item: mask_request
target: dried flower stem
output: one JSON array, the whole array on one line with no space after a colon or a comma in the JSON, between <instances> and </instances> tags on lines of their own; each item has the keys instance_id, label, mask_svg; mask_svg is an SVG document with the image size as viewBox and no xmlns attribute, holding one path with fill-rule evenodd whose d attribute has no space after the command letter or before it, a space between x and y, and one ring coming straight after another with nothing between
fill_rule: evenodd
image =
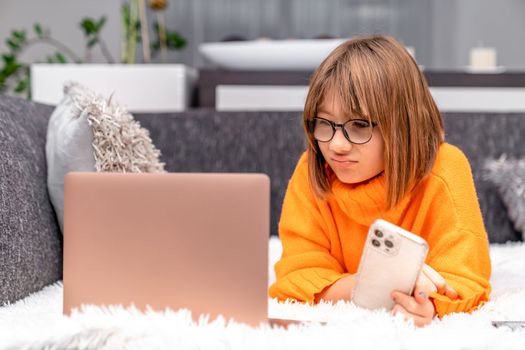
<instances>
[{"instance_id":1,"label":"dried flower stem","mask_svg":"<svg viewBox=\"0 0 525 350\"><path fill-rule=\"evenodd\" d=\"M114 60L105 42L102 38L101 39L99 36L98 41L102 53L107 62L108 63L113 64L114 62Z\"/></svg>"},{"instance_id":2,"label":"dried flower stem","mask_svg":"<svg viewBox=\"0 0 525 350\"><path fill-rule=\"evenodd\" d=\"M31 46L40 42L41 43L46 43L54 47L63 52L68 56L76 63L82 63L82 59L75 54L71 49L59 41L49 36L44 36L42 37L28 40L25 46L25 48L27 48Z\"/></svg>"},{"instance_id":3,"label":"dried flower stem","mask_svg":"<svg viewBox=\"0 0 525 350\"><path fill-rule=\"evenodd\" d=\"M148 24L147 20L145 0L139 0L139 9L141 28L142 43L143 55L144 63L148 63L151 61L150 46L148 28Z\"/></svg>"},{"instance_id":4,"label":"dried flower stem","mask_svg":"<svg viewBox=\"0 0 525 350\"><path fill-rule=\"evenodd\" d=\"M163 63L167 63L167 45L166 28L164 16L164 14L162 11L158 11L157 14L158 23L159 29L159 37L160 47L161 59Z\"/></svg>"},{"instance_id":5,"label":"dried flower stem","mask_svg":"<svg viewBox=\"0 0 525 350\"><path fill-rule=\"evenodd\" d=\"M129 12L130 10L129 19L127 40L125 62L126 63L130 64L135 63L136 44L137 38L137 33L135 25L136 25L138 17L138 0L134 0L130 2Z\"/></svg>"}]
</instances>

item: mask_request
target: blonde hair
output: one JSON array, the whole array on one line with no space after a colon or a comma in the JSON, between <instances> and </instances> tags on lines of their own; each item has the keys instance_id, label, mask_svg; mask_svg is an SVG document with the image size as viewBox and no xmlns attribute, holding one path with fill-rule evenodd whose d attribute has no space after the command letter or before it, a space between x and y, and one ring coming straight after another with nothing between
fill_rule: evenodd
<instances>
[{"instance_id":1,"label":"blonde hair","mask_svg":"<svg viewBox=\"0 0 525 350\"><path fill-rule=\"evenodd\" d=\"M310 183L317 196L321 198L331 192L330 179L333 175L332 170L327 166L319 147L309 128L310 120L317 115L318 108L328 92L335 93L340 100L345 114L349 116L356 116L376 122L384 141L384 169L386 181L386 196L385 209L390 209L400 202L431 170L439 147L444 141L443 121L436 105L430 93L425 79L414 59L401 44L391 37L379 36L351 38L333 50L317 69L312 78L305 104L303 122L308 140L308 154Z\"/></svg>"}]
</instances>

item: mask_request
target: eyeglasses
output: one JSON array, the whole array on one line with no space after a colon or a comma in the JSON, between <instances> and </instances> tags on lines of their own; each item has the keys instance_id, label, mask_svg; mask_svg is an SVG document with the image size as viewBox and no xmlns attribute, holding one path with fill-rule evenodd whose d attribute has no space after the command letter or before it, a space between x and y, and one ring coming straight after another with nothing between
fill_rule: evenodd
<instances>
[{"instance_id":1,"label":"eyeglasses","mask_svg":"<svg viewBox=\"0 0 525 350\"><path fill-rule=\"evenodd\" d=\"M337 128L340 128L344 136L350 143L357 144L364 144L370 141L372 137L373 128L378 124L362 119L352 119L342 124L338 124L332 121L319 117L315 117L308 121L310 131L316 140L322 142L328 142L332 140L335 134Z\"/></svg>"}]
</instances>

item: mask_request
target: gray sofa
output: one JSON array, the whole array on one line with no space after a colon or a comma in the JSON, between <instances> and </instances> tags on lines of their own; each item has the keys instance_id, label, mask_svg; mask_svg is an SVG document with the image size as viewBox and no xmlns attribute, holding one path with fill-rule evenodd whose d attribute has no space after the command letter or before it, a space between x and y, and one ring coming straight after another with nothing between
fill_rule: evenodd
<instances>
[{"instance_id":1,"label":"gray sofa","mask_svg":"<svg viewBox=\"0 0 525 350\"><path fill-rule=\"evenodd\" d=\"M62 272L62 238L46 188L46 166L44 150L47 122L54 107L0 95L0 303L13 302L61 278ZM135 116L143 126L149 129L154 143L161 151L167 170L171 172L262 172L269 175L272 183L271 220L272 234L276 234L280 209L287 182L304 147L300 113L270 112L218 112L211 110L195 110L182 113L164 114L140 114ZM513 156L524 156L525 114L444 114L447 141L460 147L470 160L487 229L491 242L502 242L520 240L520 234L513 229L495 187L483 179L482 165L486 159L498 157L503 153Z\"/></svg>"}]
</instances>

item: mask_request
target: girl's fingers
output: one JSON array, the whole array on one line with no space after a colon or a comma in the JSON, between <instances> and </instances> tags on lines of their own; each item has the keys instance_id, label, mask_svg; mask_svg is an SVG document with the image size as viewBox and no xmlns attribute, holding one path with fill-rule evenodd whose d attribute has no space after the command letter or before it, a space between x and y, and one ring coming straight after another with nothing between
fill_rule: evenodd
<instances>
[{"instance_id":1,"label":"girl's fingers","mask_svg":"<svg viewBox=\"0 0 525 350\"><path fill-rule=\"evenodd\" d=\"M447 283L446 290L446 294L444 294L452 300L454 300L458 299L458 294L456 290L449 285Z\"/></svg>"},{"instance_id":2,"label":"girl's fingers","mask_svg":"<svg viewBox=\"0 0 525 350\"><path fill-rule=\"evenodd\" d=\"M392 298L396 304L398 304L402 306L408 311L412 313L419 314L420 304L412 297L400 292L396 291L392 293Z\"/></svg>"},{"instance_id":3,"label":"girl's fingers","mask_svg":"<svg viewBox=\"0 0 525 350\"><path fill-rule=\"evenodd\" d=\"M456 300L458 297L458 295L454 288L447 284L444 278L440 274L427 264L424 264L422 272L423 276L424 275L433 283L436 288L438 293L444 295L448 297L452 300Z\"/></svg>"},{"instance_id":4,"label":"girl's fingers","mask_svg":"<svg viewBox=\"0 0 525 350\"><path fill-rule=\"evenodd\" d=\"M413 294L415 295L421 293L419 292L424 292L428 295L433 292L437 292L437 288L433 282L423 273L421 273L416 283Z\"/></svg>"},{"instance_id":5,"label":"girl's fingers","mask_svg":"<svg viewBox=\"0 0 525 350\"><path fill-rule=\"evenodd\" d=\"M443 294L444 296L446 289L446 285L447 285L445 280L441 275L428 265L424 263L423 270L423 274L428 277L431 282L435 285L439 294Z\"/></svg>"},{"instance_id":6,"label":"girl's fingers","mask_svg":"<svg viewBox=\"0 0 525 350\"><path fill-rule=\"evenodd\" d=\"M434 307L432 303L428 298L428 296L423 292L415 298L406 294L396 291L392 292L392 298L396 304L403 306L403 308L412 314L426 318L432 318L434 314Z\"/></svg>"},{"instance_id":7,"label":"girl's fingers","mask_svg":"<svg viewBox=\"0 0 525 350\"><path fill-rule=\"evenodd\" d=\"M403 315L405 320L413 319L415 325L419 327L425 326L425 325L429 324L432 320L432 318L427 318L416 315L411 313L407 310L401 305L400 304L396 304L392 310L392 315L402 314Z\"/></svg>"},{"instance_id":8,"label":"girl's fingers","mask_svg":"<svg viewBox=\"0 0 525 350\"><path fill-rule=\"evenodd\" d=\"M418 291L413 297L416 301L419 304L423 304L427 302L429 294L425 291L421 290L423 291Z\"/></svg>"},{"instance_id":9,"label":"girl's fingers","mask_svg":"<svg viewBox=\"0 0 525 350\"><path fill-rule=\"evenodd\" d=\"M401 305L396 303L391 312L392 316L393 315L401 314L404 315L404 319L406 320L410 319L412 315Z\"/></svg>"}]
</instances>

